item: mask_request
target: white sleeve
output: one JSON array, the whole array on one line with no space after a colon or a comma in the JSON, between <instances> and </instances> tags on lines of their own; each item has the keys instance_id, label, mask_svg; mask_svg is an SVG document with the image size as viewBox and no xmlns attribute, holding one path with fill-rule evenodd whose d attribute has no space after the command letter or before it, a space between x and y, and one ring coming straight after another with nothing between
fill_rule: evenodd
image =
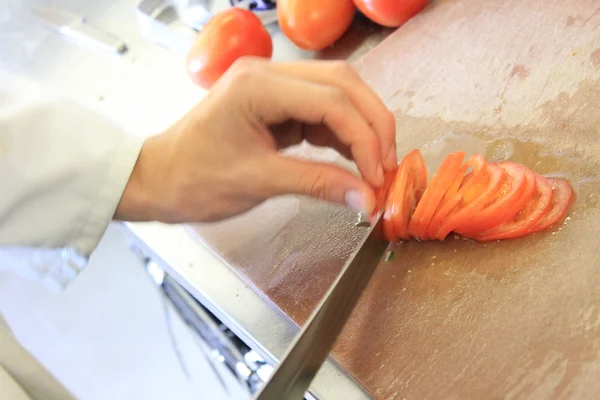
<instances>
[{"instance_id":1,"label":"white sleeve","mask_svg":"<svg viewBox=\"0 0 600 400\"><path fill-rule=\"evenodd\" d=\"M79 274L110 223L140 151L144 139L128 135L116 124L73 101L45 92L43 88L23 79L0 71L0 269L8 269L29 277L41 280L57 289L62 289Z\"/></svg>"}]
</instances>

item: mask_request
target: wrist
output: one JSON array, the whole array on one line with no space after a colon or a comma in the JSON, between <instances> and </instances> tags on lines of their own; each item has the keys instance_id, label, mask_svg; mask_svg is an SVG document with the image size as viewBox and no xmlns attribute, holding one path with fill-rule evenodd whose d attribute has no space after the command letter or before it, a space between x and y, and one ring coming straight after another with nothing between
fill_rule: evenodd
<instances>
[{"instance_id":1,"label":"wrist","mask_svg":"<svg viewBox=\"0 0 600 400\"><path fill-rule=\"evenodd\" d=\"M164 197L165 191L164 185L169 147L161 134L145 140L114 215L115 220L135 222L156 221L164 220L166 204Z\"/></svg>"}]
</instances>

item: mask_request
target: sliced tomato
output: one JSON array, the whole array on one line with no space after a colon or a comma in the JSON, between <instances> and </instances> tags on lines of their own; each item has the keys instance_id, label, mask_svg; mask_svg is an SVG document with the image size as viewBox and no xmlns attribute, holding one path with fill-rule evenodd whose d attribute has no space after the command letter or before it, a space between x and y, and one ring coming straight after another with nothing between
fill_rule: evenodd
<instances>
[{"instance_id":1,"label":"sliced tomato","mask_svg":"<svg viewBox=\"0 0 600 400\"><path fill-rule=\"evenodd\" d=\"M386 173L383 186L382 186L376 190L376 207L375 211L376 213L384 209L389 192L390 194L391 187L395 179L398 168L396 167L395 169Z\"/></svg>"},{"instance_id":2,"label":"sliced tomato","mask_svg":"<svg viewBox=\"0 0 600 400\"><path fill-rule=\"evenodd\" d=\"M396 190L396 176L398 172L398 168L395 173L391 182L389 191L385 194L386 196L384 212L383 217L383 229L385 238L389 241L392 242L396 241L396 235L394 231L394 223L392 219L395 209L395 205L392 199L394 194Z\"/></svg>"},{"instance_id":3,"label":"sliced tomato","mask_svg":"<svg viewBox=\"0 0 600 400\"><path fill-rule=\"evenodd\" d=\"M455 228L455 232L460 234L465 237L474 237L494 227L511 218L517 213L521 211L535 190L536 184L535 174L525 167L521 165L512 163L501 163L497 165L502 169L506 179L494 194L490 197L488 202L483 209L479 211L470 218Z\"/></svg>"},{"instance_id":4,"label":"sliced tomato","mask_svg":"<svg viewBox=\"0 0 600 400\"><path fill-rule=\"evenodd\" d=\"M475 154L470 157L462 167L457 177L448 190L430 223L427 234L428 237L434 237L443 221L453 209L454 210L472 185L482 178L482 174L488 174L485 169L486 161L481 155ZM465 176L463 176L469 167L473 167L473 171Z\"/></svg>"},{"instance_id":5,"label":"sliced tomato","mask_svg":"<svg viewBox=\"0 0 600 400\"><path fill-rule=\"evenodd\" d=\"M387 174L384 185L377 192L378 209L384 209L384 233L389 241L416 239L426 240L434 238L442 241L452 231L479 241L486 241L515 238L543 230L555 224L564 217L572 200L573 192L567 181L552 178L548 179L533 172L523 165L508 162L499 164L489 163L480 155L473 155L462 165L465 152L459 152L447 155L427 188L427 171L423 157L418 150L414 150L403 158L397 169ZM465 175L469 166L474 169Z\"/></svg>"},{"instance_id":6,"label":"sliced tomato","mask_svg":"<svg viewBox=\"0 0 600 400\"><path fill-rule=\"evenodd\" d=\"M446 236L458 226L471 218L484 208L485 206L498 190L501 186L505 178L501 168L493 164L487 164L485 169L486 173L480 174L477 178L473 177L468 186L465 186L465 192L458 205L444 220L440 227L437 230L434 237L439 240L444 240Z\"/></svg>"},{"instance_id":7,"label":"sliced tomato","mask_svg":"<svg viewBox=\"0 0 600 400\"><path fill-rule=\"evenodd\" d=\"M471 174L464 176L469 166L465 164L461 166L454 180L444 195L439 205L430 222L425 237L432 238L443 219L456 205L460 199L459 190L463 184L465 179L471 179Z\"/></svg>"},{"instance_id":8,"label":"sliced tomato","mask_svg":"<svg viewBox=\"0 0 600 400\"><path fill-rule=\"evenodd\" d=\"M387 200L384 216L384 232L388 240L393 241L400 239L408 240L410 237L408 233L408 224L417 204L422 196L427 184L427 171L425 163L420 151L413 150L403 158L397 170L394 182L391 185Z\"/></svg>"},{"instance_id":9,"label":"sliced tomato","mask_svg":"<svg viewBox=\"0 0 600 400\"><path fill-rule=\"evenodd\" d=\"M569 184L564 180L552 178L548 178L548 181L552 189L552 201L548 212L531 228L531 232L539 232L553 225L563 218L565 215L571 202L573 193Z\"/></svg>"},{"instance_id":10,"label":"sliced tomato","mask_svg":"<svg viewBox=\"0 0 600 400\"><path fill-rule=\"evenodd\" d=\"M532 228L535 227L538 222L548 211L551 205L552 195L552 187L546 178L540 175L536 175L536 191L529 199L522 210L509 220L475 237L479 241L487 241L522 237L532 232Z\"/></svg>"},{"instance_id":11,"label":"sliced tomato","mask_svg":"<svg viewBox=\"0 0 600 400\"><path fill-rule=\"evenodd\" d=\"M412 237L423 240L427 239L427 230L433 216L448 189L452 184L460 172L462 161L466 153L462 152L457 152L449 155L445 158L426 190L414 213L409 225L409 232Z\"/></svg>"},{"instance_id":12,"label":"sliced tomato","mask_svg":"<svg viewBox=\"0 0 600 400\"><path fill-rule=\"evenodd\" d=\"M396 180L397 184L396 189L393 194L392 203L396 205L393 210L393 215L394 231L397 238L407 240L411 238L408 232L408 225L416 207L422 197L427 185L427 171L425 162L419 150L414 150L405 156L400 165Z\"/></svg>"},{"instance_id":13,"label":"sliced tomato","mask_svg":"<svg viewBox=\"0 0 600 400\"><path fill-rule=\"evenodd\" d=\"M393 227L394 236L393 241L397 241L399 239L407 239L405 236L405 229L403 221L409 221L411 215L414 209L409 210L406 204L408 201L408 197L411 195L408 181L410 172L406 165L401 165L398 170L396 177L394 192L390 195L391 213L391 223Z\"/></svg>"}]
</instances>

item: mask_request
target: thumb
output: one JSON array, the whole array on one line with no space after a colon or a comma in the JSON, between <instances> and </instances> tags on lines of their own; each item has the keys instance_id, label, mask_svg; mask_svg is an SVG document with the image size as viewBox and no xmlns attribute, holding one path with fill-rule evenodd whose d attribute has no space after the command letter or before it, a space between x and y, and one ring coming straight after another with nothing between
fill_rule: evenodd
<instances>
[{"instance_id":1,"label":"thumb","mask_svg":"<svg viewBox=\"0 0 600 400\"><path fill-rule=\"evenodd\" d=\"M375 194L372 187L348 170L329 164L289 158L281 156L277 156L272 167L270 181L275 184L275 191L279 194L297 194L306 195L318 199L345 205L355 211L368 216L373 214L376 203Z\"/></svg>"}]
</instances>

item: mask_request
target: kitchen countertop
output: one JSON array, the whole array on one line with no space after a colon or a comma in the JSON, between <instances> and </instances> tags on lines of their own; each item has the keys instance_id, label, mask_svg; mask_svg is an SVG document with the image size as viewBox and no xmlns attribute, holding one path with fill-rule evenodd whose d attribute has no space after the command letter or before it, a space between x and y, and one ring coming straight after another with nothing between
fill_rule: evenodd
<instances>
[{"instance_id":1,"label":"kitchen countertop","mask_svg":"<svg viewBox=\"0 0 600 400\"><path fill-rule=\"evenodd\" d=\"M130 50L121 57L91 50L69 42L47 29L36 19L28 13L28 6L49 2L29 0L6 0L10 6L0 12L0 65L4 68L26 74L70 95L120 123L131 132L145 136L153 134L168 126L202 98L207 92L191 84L185 72L185 54L160 47L141 35L135 14L136 0L120 0L109 2L82 2L75 0L55 1L51 4L78 12L125 41ZM285 351L299 330L292 321L246 284L243 279L209 248L201 244L184 226L153 223L126 223L123 227L137 248L156 260L204 305L214 313L233 331L273 364ZM340 42L327 51L317 54L300 50L292 44L278 31L273 31L274 49L273 60L293 60L313 58L352 60L364 54L389 34L391 30L379 28L357 16L351 29ZM348 400L369 398L360 386L332 361L327 361L317 376L311 390L316 397L325 399L344 398Z\"/></svg>"}]
</instances>

